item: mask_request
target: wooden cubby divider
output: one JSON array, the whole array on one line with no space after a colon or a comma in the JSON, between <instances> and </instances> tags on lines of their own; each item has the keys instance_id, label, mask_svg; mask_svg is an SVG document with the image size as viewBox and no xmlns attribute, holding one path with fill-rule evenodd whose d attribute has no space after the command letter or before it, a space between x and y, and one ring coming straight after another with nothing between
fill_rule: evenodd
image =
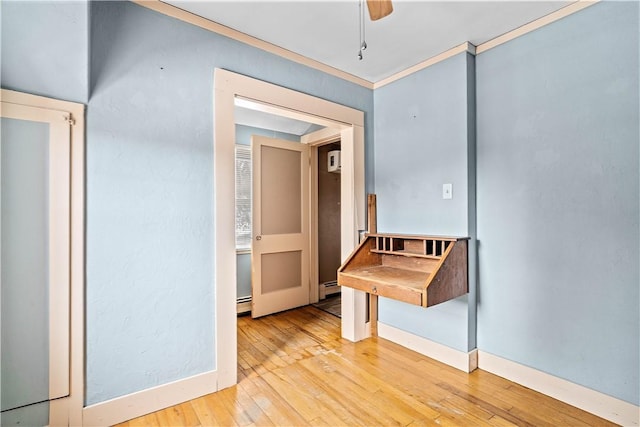
<instances>
[{"instance_id":1,"label":"wooden cubby divider","mask_svg":"<svg viewBox=\"0 0 640 427\"><path fill-rule=\"evenodd\" d=\"M393 234L367 234L362 242L338 270L338 284L367 292L373 295L386 297L425 307L429 307L468 293L468 237L440 237Z\"/></svg>"}]
</instances>

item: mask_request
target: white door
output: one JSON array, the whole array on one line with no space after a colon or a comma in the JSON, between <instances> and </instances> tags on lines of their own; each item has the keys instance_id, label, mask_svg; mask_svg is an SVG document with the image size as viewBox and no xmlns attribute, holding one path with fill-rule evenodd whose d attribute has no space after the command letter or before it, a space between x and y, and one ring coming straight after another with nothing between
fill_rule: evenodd
<instances>
[{"instance_id":1,"label":"white door","mask_svg":"<svg viewBox=\"0 0 640 427\"><path fill-rule=\"evenodd\" d=\"M7 415L18 408L69 395L70 204L70 125L63 112L2 102L0 108L0 289L1 296L0 359L1 372L0 391L0 404L2 412Z\"/></svg>"},{"instance_id":2,"label":"white door","mask_svg":"<svg viewBox=\"0 0 640 427\"><path fill-rule=\"evenodd\" d=\"M257 317L309 304L309 149L306 144L263 137L252 136L253 177L253 230L252 253L252 317Z\"/></svg>"}]
</instances>

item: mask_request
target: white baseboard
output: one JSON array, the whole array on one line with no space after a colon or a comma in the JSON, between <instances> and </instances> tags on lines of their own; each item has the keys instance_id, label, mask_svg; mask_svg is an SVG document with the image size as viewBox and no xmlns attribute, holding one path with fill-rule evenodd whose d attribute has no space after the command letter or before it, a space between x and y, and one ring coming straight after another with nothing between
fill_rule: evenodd
<instances>
[{"instance_id":1,"label":"white baseboard","mask_svg":"<svg viewBox=\"0 0 640 427\"><path fill-rule=\"evenodd\" d=\"M478 356L479 368L549 396L620 425L625 426L639 426L640 407L585 387L537 370L480 350Z\"/></svg>"},{"instance_id":2,"label":"white baseboard","mask_svg":"<svg viewBox=\"0 0 640 427\"><path fill-rule=\"evenodd\" d=\"M639 426L640 407L627 402L523 365L502 358L483 351L474 350L468 353L462 352L424 338L382 323L378 322L378 336L408 348L419 353L466 372L472 372L476 367L537 391L622 426Z\"/></svg>"},{"instance_id":3,"label":"white baseboard","mask_svg":"<svg viewBox=\"0 0 640 427\"><path fill-rule=\"evenodd\" d=\"M211 371L137 392L85 407L82 413L83 418L82 422L84 426L107 426L116 424L154 412L217 391L217 371Z\"/></svg>"},{"instance_id":4,"label":"white baseboard","mask_svg":"<svg viewBox=\"0 0 640 427\"><path fill-rule=\"evenodd\" d=\"M471 372L477 368L477 349L470 352L463 352L396 328L380 322L378 322L378 336L408 348L419 353L465 372Z\"/></svg>"}]
</instances>

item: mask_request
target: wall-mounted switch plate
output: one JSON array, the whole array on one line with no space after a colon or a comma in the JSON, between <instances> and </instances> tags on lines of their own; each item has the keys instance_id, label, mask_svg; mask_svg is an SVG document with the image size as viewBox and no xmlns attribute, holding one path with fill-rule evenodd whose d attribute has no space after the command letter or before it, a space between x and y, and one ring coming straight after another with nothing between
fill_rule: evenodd
<instances>
[{"instance_id":1,"label":"wall-mounted switch plate","mask_svg":"<svg viewBox=\"0 0 640 427\"><path fill-rule=\"evenodd\" d=\"M442 193L442 198L445 199L452 199L452 184L450 183L446 183L448 184L443 184Z\"/></svg>"}]
</instances>

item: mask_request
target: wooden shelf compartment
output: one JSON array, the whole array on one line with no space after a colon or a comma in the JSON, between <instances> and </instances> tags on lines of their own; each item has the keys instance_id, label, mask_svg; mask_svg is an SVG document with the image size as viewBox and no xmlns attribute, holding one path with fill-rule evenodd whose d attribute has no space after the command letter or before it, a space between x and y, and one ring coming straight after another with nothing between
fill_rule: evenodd
<instances>
[{"instance_id":1,"label":"wooden shelf compartment","mask_svg":"<svg viewBox=\"0 0 640 427\"><path fill-rule=\"evenodd\" d=\"M338 270L338 284L381 296L425 307L432 306L468 293L468 265L467 244L468 238L447 237L416 236L393 234L369 234Z\"/></svg>"}]
</instances>

